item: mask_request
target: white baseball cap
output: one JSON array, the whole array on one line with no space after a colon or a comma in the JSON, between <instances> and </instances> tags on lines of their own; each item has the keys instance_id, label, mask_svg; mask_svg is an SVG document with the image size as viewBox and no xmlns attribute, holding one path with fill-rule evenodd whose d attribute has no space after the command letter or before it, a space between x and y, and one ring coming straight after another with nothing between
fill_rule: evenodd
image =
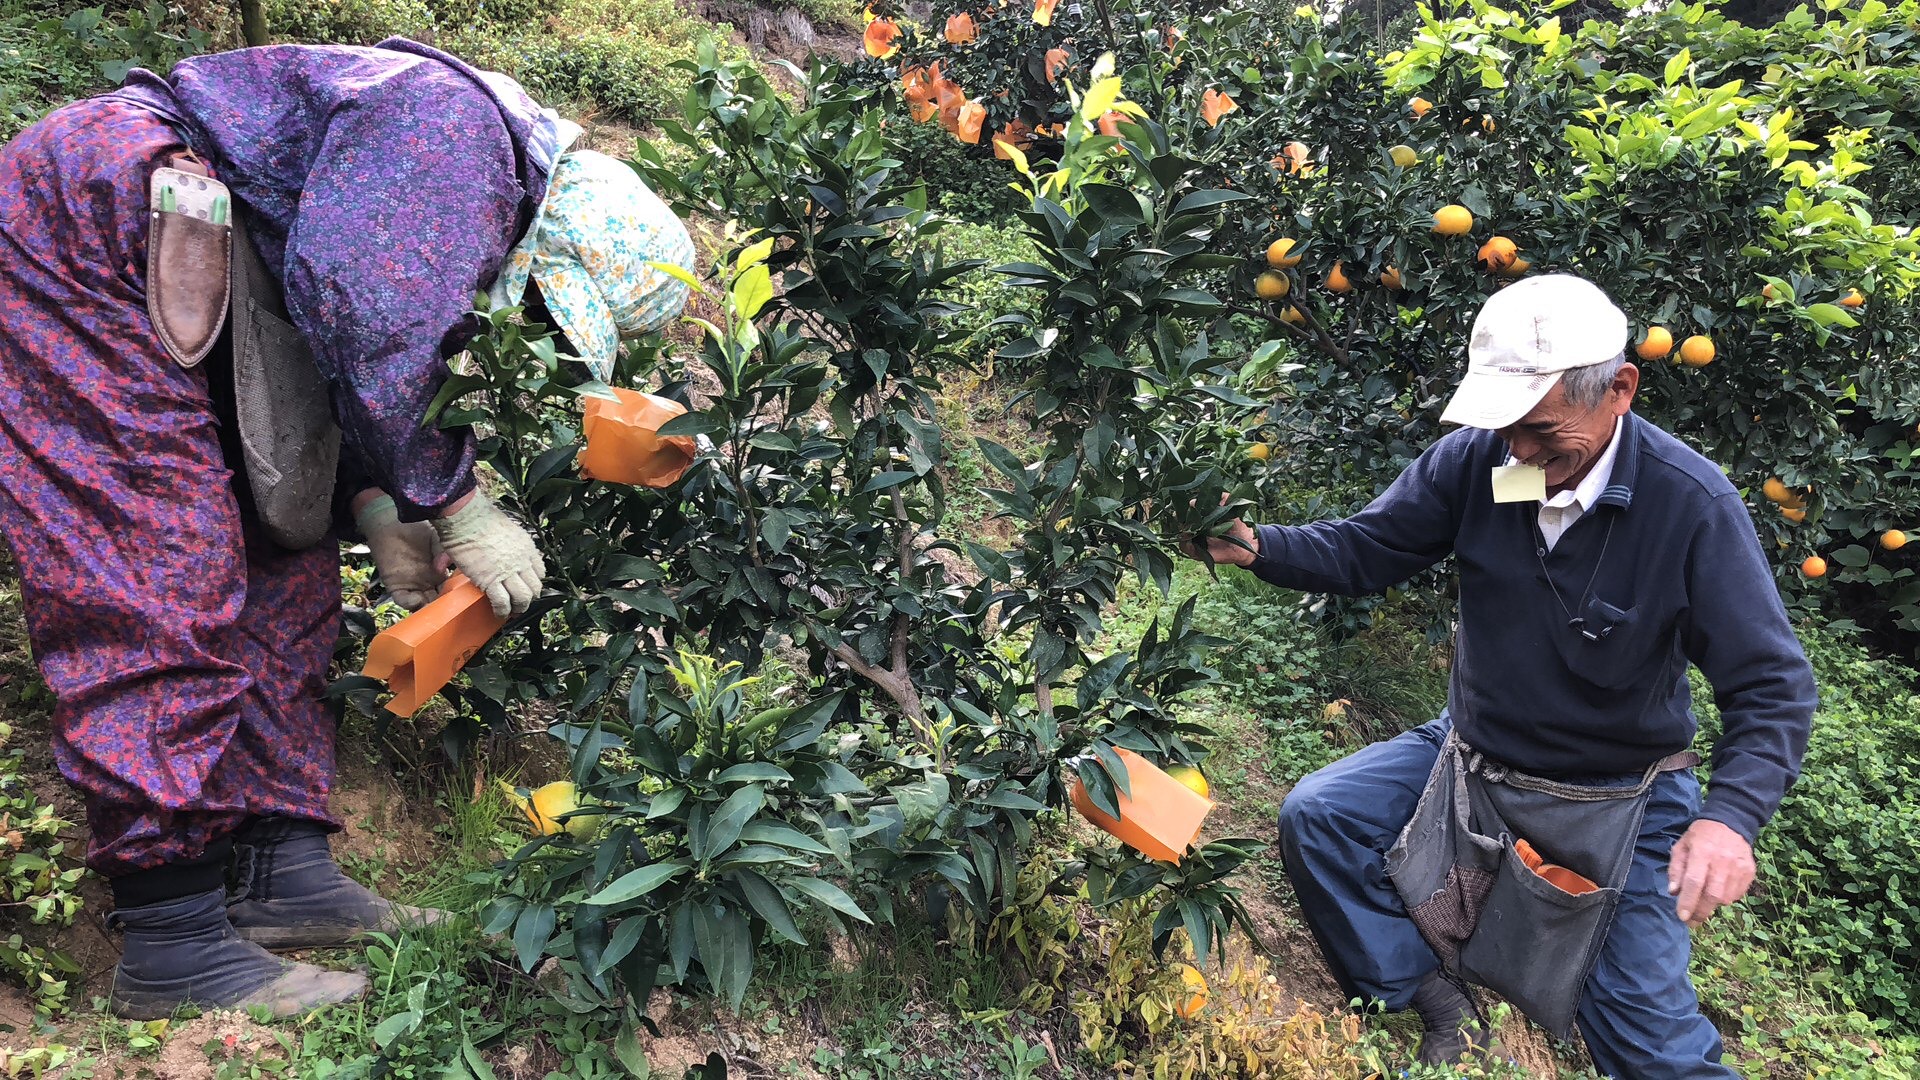
<instances>
[{"instance_id":1,"label":"white baseball cap","mask_svg":"<svg viewBox=\"0 0 1920 1080\"><path fill-rule=\"evenodd\" d=\"M1547 274L1520 280L1494 293L1481 307L1470 334L1468 370L1443 413L1442 422L1488 429L1504 428L1521 420L1546 396L1568 370L1606 362L1622 354L1630 336L1627 316L1595 284L1571 274Z\"/></svg>"}]
</instances>

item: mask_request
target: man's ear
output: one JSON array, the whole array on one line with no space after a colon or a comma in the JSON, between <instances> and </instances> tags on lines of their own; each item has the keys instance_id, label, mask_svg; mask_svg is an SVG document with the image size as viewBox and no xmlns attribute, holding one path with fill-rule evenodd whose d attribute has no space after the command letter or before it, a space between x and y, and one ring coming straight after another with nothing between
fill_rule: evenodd
<instances>
[{"instance_id":1,"label":"man's ear","mask_svg":"<svg viewBox=\"0 0 1920 1080\"><path fill-rule=\"evenodd\" d=\"M1638 388L1641 373L1638 367L1629 361L1623 364L1615 376L1610 388L1613 392L1611 404L1615 415L1623 415L1630 409Z\"/></svg>"}]
</instances>

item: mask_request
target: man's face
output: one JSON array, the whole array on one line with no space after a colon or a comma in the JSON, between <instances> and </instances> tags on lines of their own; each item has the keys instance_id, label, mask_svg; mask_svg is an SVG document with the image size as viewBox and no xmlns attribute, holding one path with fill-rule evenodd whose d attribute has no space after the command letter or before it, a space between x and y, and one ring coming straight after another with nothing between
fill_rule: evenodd
<instances>
[{"instance_id":1,"label":"man's face","mask_svg":"<svg viewBox=\"0 0 1920 1080\"><path fill-rule=\"evenodd\" d=\"M1577 485L1604 450L1618 418L1629 410L1637 387L1639 372L1633 364L1624 364L1600 404L1590 409L1569 402L1563 386L1557 383L1544 399L1517 423L1499 431L1517 462L1541 467L1546 472L1546 485L1551 493Z\"/></svg>"}]
</instances>

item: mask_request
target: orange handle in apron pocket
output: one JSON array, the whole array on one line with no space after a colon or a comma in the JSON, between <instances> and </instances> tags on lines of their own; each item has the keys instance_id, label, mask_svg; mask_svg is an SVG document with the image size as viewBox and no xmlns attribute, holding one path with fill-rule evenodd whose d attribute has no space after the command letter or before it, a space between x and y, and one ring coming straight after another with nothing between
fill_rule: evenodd
<instances>
[{"instance_id":1,"label":"orange handle in apron pocket","mask_svg":"<svg viewBox=\"0 0 1920 1080\"><path fill-rule=\"evenodd\" d=\"M695 460L698 450L691 436L659 436L659 427L688 410L682 405L669 399L624 388L612 388L619 401L596 397L584 398L582 429L586 445L577 458L579 467L585 478L662 489L677 482Z\"/></svg>"},{"instance_id":2,"label":"orange handle in apron pocket","mask_svg":"<svg viewBox=\"0 0 1920 1080\"><path fill-rule=\"evenodd\" d=\"M393 697L385 709L401 717L411 716L424 702L443 688L476 652L496 635L506 620L496 614L483 593L462 574L456 573L449 579L440 596L376 636L370 644L361 674L386 681Z\"/></svg>"},{"instance_id":3,"label":"orange handle in apron pocket","mask_svg":"<svg viewBox=\"0 0 1920 1080\"><path fill-rule=\"evenodd\" d=\"M1070 783L1069 792L1073 805L1087 820L1150 858L1176 863L1191 846L1214 803L1132 751L1116 747L1116 752L1126 767L1131 794L1116 792L1120 817L1116 820L1095 807L1077 775ZM1085 767L1098 768L1096 763L1088 763Z\"/></svg>"},{"instance_id":4,"label":"orange handle in apron pocket","mask_svg":"<svg viewBox=\"0 0 1920 1080\"><path fill-rule=\"evenodd\" d=\"M1515 840L1514 850L1528 868L1544 880L1570 895L1581 895L1597 891L1599 886L1589 879L1565 867L1546 862L1525 839Z\"/></svg>"}]
</instances>

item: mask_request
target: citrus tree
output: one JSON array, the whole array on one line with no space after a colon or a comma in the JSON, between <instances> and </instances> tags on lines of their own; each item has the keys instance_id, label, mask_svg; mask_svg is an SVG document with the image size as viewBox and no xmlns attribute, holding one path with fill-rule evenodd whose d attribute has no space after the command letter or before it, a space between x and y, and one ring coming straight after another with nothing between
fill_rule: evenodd
<instances>
[{"instance_id":1,"label":"citrus tree","mask_svg":"<svg viewBox=\"0 0 1920 1080\"><path fill-rule=\"evenodd\" d=\"M1206 729L1175 711L1179 698L1214 678L1204 656L1218 642L1193 629L1190 600L1121 650L1102 631L1123 574L1166 590L1181 531L1217 527L1248 495L1245 458L1213 463L1239 429L1220 410L1247 411L1197 327L1220 303L1198 290L1152 286L1157 267L1188 258L1231 194L1205 190L1167 163L1152 201L1093 178L1121 145L1082 122L1068 142L1088 175L1063 186L1035 180L1030 218L1055 266L1093 257L1099 267L1075 285L1036 265L1012 271L1054 299L1050 317L1091 319L1064 332L1036 322L1017 328L1044 369L1033 412L1046 432L1036 451L979 444L1001 481L993 496L1018 535L1006 548L954 537L942 472L954 449L935 402L944 379L967 364L952 298L977 264L946 259L923 191L897 179L879 104L826 64L804 74L804 101L789 103L756 70L707 53L693 66L684 116L632 162L681 214L728 230L710 277L694 278L698 353L682 358L655 339L630 348L606 385L590 381L516 310L496 311L438 401L440 424L475 424L501 500L533 523L549 567L549 592L472 661L450 695L470 728L534 709L574 748L571 802L531 804L543 834L508 860L486 926L510 939L523 966L556 963L587 1007L639 1001L660 980L693 982L738 1003L766 940L806 941L811 921L891 921L924 884L937 883L981 919L1005 904L1042 820L1065 805L1070 781L1110 815L1128 786L1118 747L1166 764L1203 761ZM1226 878L1263 845L1230 837L1200 845L1175 864L1099 846L1052 866L1053 887L1109 906L1150 897L1156 952L1181 936L1203 963L1243 913ZM699 458L679 481L660 489L587 480L578 469L581 401L640 386L688 406L660 434L697 439ZM1089 95L1121 109L1117 77ZM349 680L340 691L362 697L375 687Z\"/></svg>"},{"instance_id":2,"label":"citrus tree","mask_svg":"<svg viewBox=\"0 0 1920 1080\"><path fill-rule=\"evenodd\" d=\"M1271 510L1278 519L1343 512L1371 497L1438 432L1437 413L1464 366L1467 329L1488 293L1529 272L1573 271L1600 283L1631 315L1645 412L1720 463L1745 491L1789 597L1886 627L1920 631L1920 582L1901 546L1920 515L1913 473L1920 395L1912 369L1916 262L1915 5L1826 3L1794 10L1769 27L1744 27L1697 3L1570 27L1551 12L1470 2L1443 14L1421 5L1410 42L1380 44L1370 20L1326 18L1317 8L1265 3L1203 13L1144 0L1091 6L1072 24L1039 26L1002 7L959 43L931 31L903 33L900 53L869 65L872 80L896 79L909 109L930 82L983 107L992 142L1052 158L1058 148L1008 124L1047 128L1093 41L1120 40L1125 91L1167 126L1175 153L1194 163L1206 186L1257 196L1228 208L1210 243L1241 261L1200 282L1246 321L1216 330L1215 349L1254 357L1262 340L1286 345L1241 372L1274 406L1259 437L1311 499Z\"/></svg>"}]
</instances>

